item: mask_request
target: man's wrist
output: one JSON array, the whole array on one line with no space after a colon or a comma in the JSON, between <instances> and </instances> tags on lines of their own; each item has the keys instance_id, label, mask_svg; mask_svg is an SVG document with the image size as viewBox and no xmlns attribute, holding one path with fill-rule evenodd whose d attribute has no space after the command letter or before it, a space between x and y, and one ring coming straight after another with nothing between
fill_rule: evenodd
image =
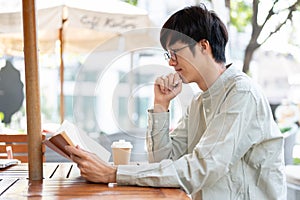
<instances>
[{"instance_id":1,"label":"man's wrist","mask_svg":"<svg viewBox=\"0 0 300 200\"><path fill-rule=\"evenodd\" d=\"M153 112L155 113L160 112L168 112L168 106L164 106L160 104L154 104Z\"/></svg>"},{"instance_id":2,"label":"man's wrist","mask_svg":"<svg viewBox=\"0 0 300 200\"><path fill-rule=\"evenodd\" d=\"M116 183L117 182L116 178L117 180L116 176L117 178L117 168L118 167L114 166L112 168L111 178L110 176L110 181L108 182L112 183Z\"/></svg>"}]
</instances>

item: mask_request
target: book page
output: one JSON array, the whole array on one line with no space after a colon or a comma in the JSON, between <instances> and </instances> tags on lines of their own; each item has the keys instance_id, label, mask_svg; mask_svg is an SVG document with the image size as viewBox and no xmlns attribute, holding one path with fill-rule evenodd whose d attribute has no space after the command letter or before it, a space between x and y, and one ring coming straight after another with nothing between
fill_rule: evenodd
<instances>
[{"instance_id":1,"label":"book page","mask_svg":"<svg viewBox=\"0 0 300 200\"><path fill-rule=\"evenodd\" d=\"M74 145L74 146L78 145L84 150L94 153L100 158L105 161L108 162L111 155L109 151L108 151L102 146L98 143L92 139L82 130L81 130L72 123L65 120L60 127L57 132L62 132L64 131L69 137L72 141Z\"/></svg>"}]
</instances>

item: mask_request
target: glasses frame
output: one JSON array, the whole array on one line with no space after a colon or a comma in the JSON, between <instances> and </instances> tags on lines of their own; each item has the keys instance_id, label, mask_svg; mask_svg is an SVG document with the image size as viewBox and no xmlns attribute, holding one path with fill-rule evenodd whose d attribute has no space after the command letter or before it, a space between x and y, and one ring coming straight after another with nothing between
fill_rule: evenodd
<instances>
[{"instance_id":1,"label":"glasses frame","mask_svg":"<svg viewBox=\"0 0 300 200\"><path fill-rule=\"evenodd\" d=\"M194 42L193 44L189 44L180 48L177 49L167 50L164 54L165 59L168 61L172 60L173 61L177 61L177 58L176 53L181 50L186 49L184 48L190 47L196 44Z\"/></svg>"}]
</instances>

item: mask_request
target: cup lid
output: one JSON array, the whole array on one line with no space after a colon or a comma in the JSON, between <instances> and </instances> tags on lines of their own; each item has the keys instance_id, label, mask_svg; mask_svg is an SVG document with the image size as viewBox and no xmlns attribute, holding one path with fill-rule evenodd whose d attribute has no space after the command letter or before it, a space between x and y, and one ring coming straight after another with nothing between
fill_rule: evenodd
<instances>
[{"instance_id":1,"label":"cup lid","mask_svg":"<svg viewBox=\"0 0 300 200\"><path fill-rule=\"evenodd\" d=\"M114 141L111 146L111 148L131 148L133 147L131 143L128 141L122 140L118 140L120 141Z\"/></svg>"}]
</instances>

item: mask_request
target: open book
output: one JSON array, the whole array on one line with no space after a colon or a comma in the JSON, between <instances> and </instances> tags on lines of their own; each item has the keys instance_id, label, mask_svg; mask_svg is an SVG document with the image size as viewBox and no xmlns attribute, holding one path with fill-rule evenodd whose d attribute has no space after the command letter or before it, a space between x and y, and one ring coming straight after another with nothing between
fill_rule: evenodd
<instances>
[{"instance_id":1,"label":"open book","mask_svg":"<svg viewBox=\"0 0 300 200\"><path fill-rule=\"evenodd\" d=\"M71 160L70 157L69 153L65 150L65 146L68 145L74 146L79 145L80 148L87 151L94 153L100 158L105 161L108 162L108 161L110 157L110 152L108 151L98 143L92 139L83 131L78 128L73 124L67 121L64 121L61 126L56 132L53 136L44 140L43 143L56 152L61 155L70 160Z\"/></svg>"}]
</instances>

